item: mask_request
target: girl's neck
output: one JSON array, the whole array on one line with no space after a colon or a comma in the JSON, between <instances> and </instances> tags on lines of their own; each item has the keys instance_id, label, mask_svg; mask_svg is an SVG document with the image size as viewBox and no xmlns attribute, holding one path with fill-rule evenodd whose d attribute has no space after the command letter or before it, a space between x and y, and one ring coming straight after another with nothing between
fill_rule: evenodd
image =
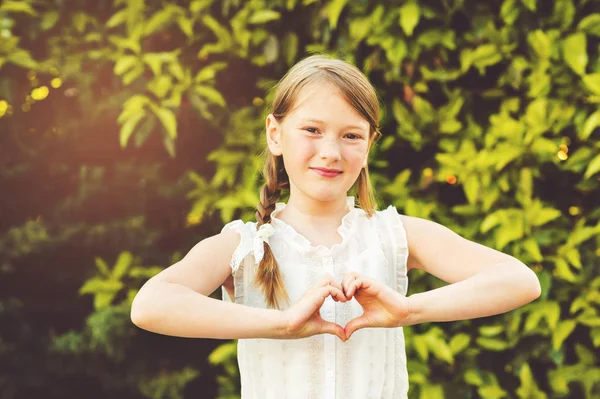
<instances>
[{"instance_id":1,"label":"girl's neck","mask_svg":"<svg viewBox=\"0 0 600 399\"><path fill-rule=\"evenodd\" d=\"M308 197L300 193L291 192L287 204L278 216L281 220L295 224L298 223L324 227L335 226L339 226L341 220L349 211L347 204L347 196L343 196L338 199L330 201L318 201Z\"/></svg>"}]
</instances>

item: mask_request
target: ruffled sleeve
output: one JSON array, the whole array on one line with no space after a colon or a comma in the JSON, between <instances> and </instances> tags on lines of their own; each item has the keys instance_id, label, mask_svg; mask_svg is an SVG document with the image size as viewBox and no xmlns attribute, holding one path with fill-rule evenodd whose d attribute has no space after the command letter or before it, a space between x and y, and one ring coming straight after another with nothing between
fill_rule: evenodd
<instances>
[{"instance_id":1,"label":"ruffled sleeve","mask_svg":"<svg viewBox=\"0 0 600 399\"><path fill-rule=\"evenodd\" d=\"M240 242L233 253L230 262L231 271L234 281L234 296L232 299L224 286L222 289L222 297L224 301L239 303L245 303L245 294L247 282L252 279L249 275L250 271L243 267L245 261L253 251L253 244L256 233L256 223L249 222L245 223L240 220L236 220L227 224L223 227L222 232L233 230L237 232L240 236Z\"/></svg>"},{"instance_id":2,"label":"ruffled sleeve","mask_svg":"<svg viewBox=\"0 0 600 399\"><path fill-rule=\"evenodd\" d=\"M240 236L240 243L234 252L230 261L230 265L232 270L232 275L235 275L243 261L253 250L254 237L256 233L256 224L251 222L245 223L240 220L236 220L227 224L223 227L222 232L233 230L237 232Z\"/></svg>"},{"instance_id":3,"label":"ruffled sleeve","mask_svg":"<svg viewBox=\"0 0 600 399\"><path fill-rule=\"evenodd\" d=\"M407 263L409 254L408 247L407 237L405 229L396 208L390 205L386 210L382 212L391 231L393 255L393 263L395 268L396 284L397 289L404 295L406 295L408 290Z\"/></svg>"}]
</instances>

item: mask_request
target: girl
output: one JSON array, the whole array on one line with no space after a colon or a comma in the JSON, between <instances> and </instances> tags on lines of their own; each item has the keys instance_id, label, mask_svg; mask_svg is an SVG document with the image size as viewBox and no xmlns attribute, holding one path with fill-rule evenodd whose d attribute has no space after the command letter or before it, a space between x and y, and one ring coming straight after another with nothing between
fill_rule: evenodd
<instances>
[{"instance_id":1,"label":"girl","mask_svg":"<svg viewBox=\"0 0 600 399\"><path fill-rule=\"evenodd\" d=\"M134 299L130 318L138 327L158 333L183 337L238 339L238 354L243 398L407 398L408 380L402 326L483 317L505 312L528 303L541 295L537 275L515 258L467 240L435 222L399 215L393 206L376 212L367 164L369 151L378 136L379 104L373 87L356 67L342 61L312 55L295 65L280 81L271 112L266 119L267 156L264 171L266 182L261 190L255 223L231 222L217 235L201 241L181 260L149 280ZM407 297L407 270L420 268L447 282L447 286ZM224 302L208 296L222 285ZM279 202L281 190L290 190L287 205ZM348 192L355 187L359 207Z\"/></svg>"}]
</instances>

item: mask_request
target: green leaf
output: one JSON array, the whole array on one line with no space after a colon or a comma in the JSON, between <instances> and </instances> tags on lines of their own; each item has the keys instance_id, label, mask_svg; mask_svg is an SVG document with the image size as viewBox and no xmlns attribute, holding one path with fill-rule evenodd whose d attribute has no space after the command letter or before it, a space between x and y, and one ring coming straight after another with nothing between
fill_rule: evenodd
<instances>
[{"instance_id":1,"label":"green leaf","mask_svg":"<svg viewBox=\"0 0 600 399\"><path fill-rule=\"evenodd\" d=\"M420 8L418 4L414 1L409 1L400 7L400 25L407 36L412 36L414 29L417 25L420 19Z\"/></svg>"},{"instance_id":2,"label":"green leaf","mask_svg":"<svg viewBox=\"0 0 600 399\"><path fill-rule=\"evenodd\" d=\"M108 264L102 259L98 257L95 257L95 263L100 273L105 277L109 277L111 273L110 272Z\"/></svg>"},{"instance_id":3,"label":"green leaf","mask_svg":"<svg viewBox=\"0 0 600 399\"><path fill-rule=\"evenodd\" d=\"M497 335L503 332L505 328L505 326L501 325L494 325L490 326L483 326L479 328L479 331L480 335L487 337L492 337Z\"/></svg>"},{"instance_id":4,"label":"green leaf","mask_svg":"<svg viewBox=\"0 0 600 399\"><path fill-rule=\"evenodd\" d=\"M453 364L454 360L452 352L449 346L442 337L431 333L431 330L427 335L427 343L429 350L436 358L444 361L449 364Z\"/></svg>"},{"instance_id":5,"label":"green leaf","mask_svg":"<svg viewBox=\"0 0 600 399\"><path fill-rule=\"evenodd\" d=\"M511 242L522 238L524 234L523 221L512 217L512 223L510 222L502 225L496 232L496 246L498 250L502 250L507 244Z\"/></svg>"},{"instance_id":6,"label":"green leaf","mask_svg":"<svg viewBox=\"0 0 600 399\"><path fill-rule=\"evenodd\" d=\"M23 1L17 1L5 0L1 6L0 4L0 13L7 12L5 13L13 12L20 13L24 13L28 14L32 16L38 16L37 12L27 3Z\"/></svg>"},{"instance_id":7,"label":"green leaf","mask_svg":"<svg viewBox=\"0 0 600 399\"><path fill-rule=\"evenodd\" d=\"M536 11L536 0L521 0L525 7L531 11Z\"/></svg>"},{"instance_id":8,"label":"green leaf","mask_svg":"<svg viewBox=\"0 0 600 399\"><path fill-rule=\"evenodd\" d=\"M544 60L550 58L551 54L551 40L549 36L545 32L541 30L536 30L536 31L529 33L527 38L530 46L534 52L535 52L539 59Z\"/></svg>"},{"instance_id":9,"label":"green leaf","mask_svg":"<svg viewBox=\"0 0 600 399\"><path fill-rule=\"evenodd\" d=\"M427 343L427 339L426 336L420 335L415 335L413 338L413 345L415 350L419 356L423 361L427 361L428 359L429 351Z\"/></svg>"},{"instance_id":10,"label":"green leaf","mask_svg":"<svg viewBox=\"0 0 600 399\"><path fill-rule=\"evenodd\" d=\"M285 36L282 44L283 46L283 51L286 61L286 65L291 66L295 61L298 53L299 47L299 40L298 35L292 32L288 32Z\"/></svg>"},{"instance_id":11,"label":"green leaf","mask_svg":"<svg viewBox=\"0 0 600 399\"><path fill-rule=\"evenodd\" d=\"M257 11L251 15L248 21L249 24L263 24L274 20L278 20L281 18L281 14L276 11L267 9L263 9Z\"/></svg>"},{"instance_id":12,"label":"green leaf","mask_svg":"<svg viewBox=\"0 0 600 399\"><path fill-rule=\"evenodd\" d=\"M208 65L200 70L196 75L194 79L195 82L198 83L210 80L215 78L217 72L227 67L227 64L223 62L219 62Z\"/></svg>"},{"instance_id":13,"label":"green leaf","mask_svg":"<svg viewBox=\"0 0 600 399\"><path fill-rule=\"evenodd\" d=\"M560 27L562 31L568 30L571 26L576 10L573 0L554 0L554 6L552 18L555 20L560 21Z\"/></svg>"},{"instance_id":14,"label":"green leaf","mask_svg":"<svg viewBox=\"0 0 600 399\"><path fill-rule=\"evenodd\" d=\"M128 85L132 82L138 78L144 73L144 69L142 65L138 64L133 68L133 69L123 75L122 80L123 80L123 84L127 86Z\"/></svg>"},{"instance_id":15,"label":"green leaf","mask_svg":"<svg viewBox=\"0 0 600 399\"><path fill-rule=\"evenodd\" d=\"M128 275L133 278L141 278L148 279L154 276L164 270L164 267L158 266L154 266L152 267L134 267L130 269Z\"/></svg>"},{"instance_id":16,"label":"green leaf","mask_svg":"<svg viewBox=\"0 0 600 399\"><path fill-rule=\"evenodd\" d=\"M600 73L594 73L592 74L584 75L582 78L583 82L588 89L593 93L599 95L600 95Z\"/></svg>"},{"instance_id":17,"label":"green leaf","mask_svg":"<svg viewBox=\"0 0 600 399\"><path fill-rule=\"evenodd\" d=\"M526 399L546 399L547 397L544 392L540 391L534 379L530 368L528 364L524 363L520 370L519 375L521 382L521 384L517 391L519 398Z\"/></svg>"},{"instance_id":18,"label":"green leaf","mask_svg":"<svg viewBox=\"0 0 600 399\"><path fill-rule=\"evenodd\" d=\"M214 88L210 86L202 85L196 85L194 88L195 92L201 96L206 98L210 100L214 103L222 107L226 106L225 100L221 93Z\"/></svg>"},{"instance_id":19,"label":"green leaf","mask_svg":"<svg viewBox=\"0 0 600 399\"><path fill-rule=\"evenodd\" d=\"M155 114L161 122L165 129L167 133L167 137L173 140L177 137L177 121L175 115L171 110L167 108L163 108L153 105L152 109Z\"/></svg>"},{"instance_id":20,"label":"green leaf","mask_svg":"<svg viewBox=\"0 0 600 399\"><path fill-rule=\"evenodd\" d=\"M455 355L461 352L469 346L471 338L468 334L463 333L459 333L454 335L450 341L449 344L450 349L453 355Z\"/></svg>"},{"instance_id":21,"label":"green leaf","mask_svg":"<svg viewBox=\"0 0 600 399\"><path fill-rule=\"evenodd\" d=\"M329 24L332 29L336 29L339 17L342 11L347 4L348 0L332 0L329 4L327 8L327 12Z\"/></svg>"},{"instance_id":22,"label":"green leaf","mask_svg":"<svg viewBox=\"0 0 600 399\"><path fill-rule=\"evenodd\" d=\"M581 20L578 25L577 28L589 34L596 36L600 36L600 13L594 13L589 15L588 15Z\"/></svg>"},{"instance_id":23,"label":"green leaf","mask_svg":"<svg viewBox=\"0 0 600 399\"><path fill-rule=\"evenodd\" d=\"M148 89L154 93L158 98L164 98L169 91L172 87L172 78L168 75L162 74L157 76L152 81L148 83Z\"/></svg>"},{"instance_id":24,"label":"green leaf","mask_svg":"<svg viewBox=\"0 0 600 399\"><path fill-rule=\"evenodd\" d=\"M484 382L480 373L479 370L473 369L468 369L464 374L464 379L466 383L470 385L479 386L483 385Z\"/></svg>"},{"instance_id":25,"label":"green leaf","mask_svg":"<svg viewBox=\"0 0 600 399\"><path fill-rule=\"evenodd\" d=\"M480 181L477 175L472 174L468 176L465 180L463 184L464 191L468 201L470 204L474 204L478 201L480 186Z\"/></svg>"},{"instance_id":26,"label":"green leaf","mask_svg":"<svg viewBox=\"0 0 600 399\"><path fill-rule=\"evenodd\" d=\"M174 77L180 81L184 81L186 76L184 69L178 61L174 61L176 62L173 62L168 65L168 69L169 71L172 75Z\"/></svg>"},{"instance_id":27,"label":"green leaf","mask_svg":"<svg viewBox=\"0 0 600 399\"><path fill-rule=\"evenodd\" d=\"M172 11L168 8L163 8L158 11L145 23L144 30L144 36L148 36L157 31L164 28L173 22L173 15Z\"/></svg>"},{"instance_id":28,"label":"green leaf","mask_svg":"<svg viewBox=\"0 0 600 399\"><path fill-rule=\"evenodd\" d=\"M479 394L481 398L490 399L498 399L505 398L507 395L506 391L504 391L500 386L493 384L495 385L490 385L484 386L478 389L478 394Z\"/></svg>"},{"instance_id":29,"label":"green leaf","mask_svg":"<svg viewBox=\"0 0 600 399\"><path fill-rule=\"evenodd\" d=\"M125 148L134 130L138 123L146 114L145 110L141 109L129 117L122 126L120 130L120 144L121 148Z\"/></svg>"},{"instance_id":30,"label":"green leaf","mask_svg":"<svg viewBox=\"0 0 600 399\"><path fill-rule=\"evenodd\" d=\"M583 266L581 262L580 251L576 248L572 248L567 251L566 251L564 255L571 265L580 270Z\"/></svg>"},{"instance_id":31,"label":"green leaf","mask_svg":"<svg viewBox=\"0 0 600 399\"><path fill-rule=\"evenodd\" d=\"M94 306L95 310L98 310L103 309L109 306L115 297L116 296L116 292L100 292L95 295L94 300Z\"/></svg>"},{"instance_id":32,"label":"green leaf","mask_svg":"<svg viewBox=\"0 0 600 399\"><path fill-rule=\"evenodd\" d=\"M600 154L597 154L590 162L586 171L584 175L584 179L588 179L596 173L600 171Z\"/></svg>"},{"instance_id":33,"label":"green leaf","mask_svg":"<svg viewBox=\"0 0 600 399\"><path fill-rule=\"evenodd\" d=\"M117 280L107 280L95 277L86 281L79 291L80 295L86 294L109 293L116 292L123 288L123 283Z\"/></svg>"},{"instance_id":34,"label":"green leaf","mask_svg":"<svg viewBox=\"0 0 600 399\"><path fill-rule=\"evenodd\" d=\"M443 399L445 398L443 389L442 385L438 384L433 384L429 383L421 386L419 399Z\"/></svg>"},{"instance_id":35,"label":"green leaf","mask_svg":"<svg viewBox=\"0 0 600 399\"><path fill-rule=\"evenodd\" d=\"M112 272L112 277L116 280L120 280L126 273L132 264L133 260L133 255L129 252L125 251L120 253Z\"/></svg>"},{"instance_id":36,"label":"green leaf","mask_svg":"<svg viewBox=\"0 0 600 399\"><path fill-rule=\"evenodd\" d=\"M539 262L543 260L543 257L540 251L539 245L538 244L536 240L532 238L529 238L523 242L523 246L525 250L526 250L533 260Z\"/></svg>"},{"instance_id":37,"label":"green leaf","mask_svg":"<svg viewBox=\"0 0 600 399\"><path fill-rule=\"evenodd\" d=\"M218 345L208 357L209 362L214 365L218 365L224 363L226 359L229 359L237 353L237 342L231 342Z\"/></svg>"},{"instance_id":38,"label":"green leaf","mask_svg":"<svg viewBox=\"0 0 600 399\"><path fill-rule=\"evenodd\" d=\"M138 63L138 59L136 56L130 55L125 55L127 56L122 56L118 58L117 62L116 63L115 62L114 73L119 76L123 74L133 67L135 65Z\"/></svg>"},{"instance_id":39,"label":"green leaf","mask_svg":"<svg viewBox=\"0 0 600 399\"><path fill-rule=\"evenodd\" d=\"M500 11L500 15L505 24L509 26L513 25L520 13L520 8L515 6L516 0L504 0L501 7Z\"/></svg>"},{"instance_id":40,"label":"green leaf","mask_svg":"<svg viewBox=\"0 0 600 399\"><path fill-rule=\"evenodd\" d=\"M502 340L494 338L482 337L478 337L476 340L477 344L483 348L493 351L503 351L509 347L508 343Z\"/></svg>"},{"instance_id":41,"label":"green leaf","mask_svg":"<svg viewBox=\"0 0 600 399\"><path fill-rule=\"evenodd\" d=\"M569 282L574 283L577 281L577 276L573 273L568 264L563 258L559 258L555 260L555 268L554 272L555 276Z\"/></svg>"},{"instance_id":42,"label":"green leaf","mask_svg":"<svg viewBox=\"0 0 600 399\"><path fill-rule=\"evenodd\" d=\"M181 16L177 19L177 23L182 32L190 39L194 38L193 24L193 20L189 18L182 16Z\"/></svg>"},{"instance_id":43,"label":"green leaf","mask_svg":"<svg viewBox=\"0 0 600 399\"><path fill-rule=\"evenodd\" d=\"M38 69L38 63L32 58L30 53L25 50L20 49L13 52L8 56L7 60L15 64L24 68L33 69Z\"/></svg>"},{"instance_id":44,"label":"green leaf","mask_svg":"<svg viewBox=\"0 0 600 399\"><path fill-rule=\"evenodd\" d=\"M127 9L124 9L112 15L106 23L105 26L108 28L113 28L122 24L127 20Z\"/></svg>"},{"instance_id":45,"label":"green leaf","mask_svg":"<svg viewBox=\"0 0 600 399\"><path fill-rule=\"evenodd\" d=\"M60 15L58 11L50 11L44 13L42 19L40 26L42 30L46 31L54 27L58 21L60 17Z\"/></svg>"},{"instance_id":46,"label":"green leaf","mask_svg":"<svg viewBox=\"0 0 600 399\"><path fill-rule=\"evenodd\" d=\"M563 52L564 58L568 66L578 75L584 75L588 61L587 46L587 41L584 33L579 32L571 35L566 38L563 43Z\"/></svg>"},{"instance_id":47,"label":"green leaf","mask_svg":"<svg viewBox=\"0 0 600 399\"><path fill-rule=\"evenodd\" d=\"M575 329L577 322L571 319L569 320L565 320L560 322L557 326L553 334L552 339L552 346L554 350L559 350L564 341L571 333Z\"/></svg>"},{"instance_id":48,"label":"green leaf","mask_svg":"<svg viewBox=\"0 0 600 399\"><path fill-rule=\"evenodd\" d=\"M533 226L541 226L561 216L561 212L559 210L551 208L544 208L530 218L530 224Z\"/></svg>"},{"instance_id":49,"label":"green leaf","mask_svg":"<svg viewBox=\"0 0 600 399\"><path fill-rule=\"evenodd\" d=\"M587 140L595 129L600 125L600 110L598 110L593 113L589 115L585 122L584 121L583 127L580 131L579 138L583 141Z\"/></svg>"},{"instance_id":50,"label":"green leaf","mask_svg":"<svg viewBox=\"0 0 600 399\"><path fill-rule=\"evenodd\" d=\"M458 132L463 126L461 122L455 119L449 119L451 120L446 120L441 123L440 126L440 131L441 133L445 133L452 134Z\"/></svg>"}]
</instances>

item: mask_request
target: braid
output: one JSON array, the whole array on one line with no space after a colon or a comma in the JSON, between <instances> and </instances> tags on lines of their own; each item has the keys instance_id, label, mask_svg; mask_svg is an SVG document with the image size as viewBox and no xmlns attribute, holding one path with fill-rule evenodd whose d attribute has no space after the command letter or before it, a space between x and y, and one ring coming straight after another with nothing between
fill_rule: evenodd
<instances>
[{"instance_id":1,"label":"braid","mask_svg":"<svg viewBox=\"0 0 600 399\"><path fill-rule=\"evenodd\" d=\"M260 193L260 200L255 215L258 223L258 227L271 221L271 215L281 195L281 189L287 186L289 182L281 157L276 157L268 153L263 173L266 181L262 187ZM268 307L278 309L281 301L289 302L289 298L285 289L282 276L275 258L270 246L264 243L264 256L259 264L255 279L255 283L263 292L265 296L265 301Z\"/></svg>"}]
</instances>

